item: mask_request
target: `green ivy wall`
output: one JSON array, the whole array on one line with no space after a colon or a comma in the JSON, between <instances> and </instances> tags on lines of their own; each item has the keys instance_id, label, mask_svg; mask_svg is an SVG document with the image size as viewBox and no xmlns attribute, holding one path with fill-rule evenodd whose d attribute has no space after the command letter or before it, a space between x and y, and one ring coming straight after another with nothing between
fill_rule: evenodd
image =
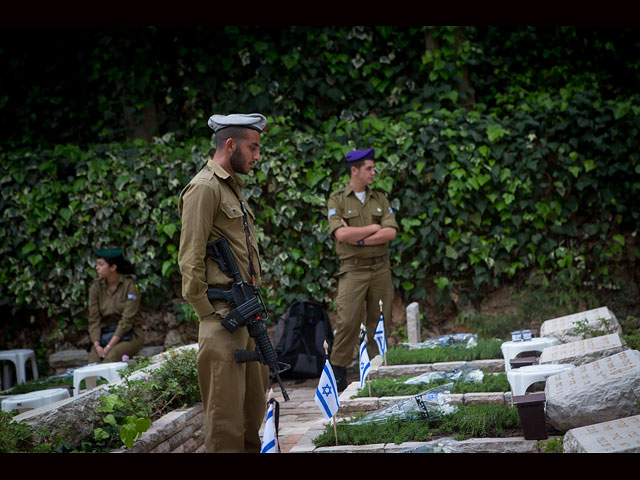
<instances>
[{"instance_id":1,"label":"green ivy wall","mask_svg":"<svg viewBox=\"0 0 640 480\"><path fill-rule=\"evenodd\" d=\"M637 37L628 33L607 47L607 33L581 36L579 29L465 30L450 28L395 29L386 27L364 27L343 31L326 27L317 32L299 27L288 36L273 29L252 44L255 32L238 29L234 53L224 62L211 66L206 55L184 70L201 72L200 80L218 68L229 73L225 84L214 74L211 84L197 84L191 104L179 93L187 131L164 124L152 141L119 139L120 130L102 121L88 124L96 134L82 141L71 123L63 125L67 142L27 141L29 128L15 128L10 140L3 142L0 211L0 303L6 311L40 311L57 321L60 329L83 328L88 285L95 276L93 250L120 244L135 264L146 300L157 305L173 298L180 280L177 259L180 225L176 204L181 189L206 161L211 135L203 127L212 110L264 111L270 120L262 141L262 160L246 178L246 193L258 214L258 237L263 249L266 302L276 317L296 298L311 297L330 304L335 292L336 260L327 227L325 200L347 178L342 158L351 148L376 148L378 173L375 186L388 194L402 230L391 246L394 286L405 301L424 300L432 290L443 303L453 293L471 296L481 288L492 288L534 269L572 271L576 281L599 285L616 281L620 268L636 262L639 254L636 238L638 227L640 96L611 70L597 69L591 60L563 62L562 55L599 42L594 55L618 55L617 69L638 75L639 64L628 59L629 41L637 52ZM151 92L163 91L165 112L172 105L160 74L149 81ZM222 98L212 100L208 110L197 106L203 91L213 85ZM105 114L116 102L101 96ZM547 41L536 54L529 45ZM237 68L236 62L255 65L251 70ZM6 97L0 110L16 100ZM562 37L564 51L553 42ZM22 107L35 108L33 99Z\"/></svg>"}]
</instances>

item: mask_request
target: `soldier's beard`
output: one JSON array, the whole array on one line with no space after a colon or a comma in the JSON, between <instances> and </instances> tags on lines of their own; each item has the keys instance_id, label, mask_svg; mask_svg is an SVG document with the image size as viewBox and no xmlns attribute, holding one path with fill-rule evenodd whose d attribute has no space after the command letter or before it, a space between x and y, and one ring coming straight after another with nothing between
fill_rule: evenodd
<instances>
[{"instance_id":1,"label":"soldier's beard","mask_svg":"<svg viewBox=\"0 0 640 480\"><path fill-rule=\"evenodd\" d=\"M241 153L239 149L236 149L231 155L230 159L230 163L231 167L235 173L245 174L249 172L250 167Z\"/></svg>"}]
</instances>

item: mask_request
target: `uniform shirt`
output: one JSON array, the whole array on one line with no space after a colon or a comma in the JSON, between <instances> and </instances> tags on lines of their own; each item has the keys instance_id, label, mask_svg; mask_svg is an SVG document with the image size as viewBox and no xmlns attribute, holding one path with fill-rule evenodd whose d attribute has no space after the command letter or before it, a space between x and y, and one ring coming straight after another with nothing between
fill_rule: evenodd
<instances>
[{"instance_id":1,"label":"uniform shirt","mask_svg":"<svg viewBox=\"0 0 640 480\"><path fill-rule=\"evenodd\" d=\"M141 316L139 312L140 302L140 295L138 290L136 276L121 274L114 293L109 291L106 279L98 278L92 282L89 292L89 334L92 342L100 341L101 333L101 328L111 325L117 325L114 335L121 338L135 326L141 326Z\"/></svg>"},{"instance_id":2,"label":"uniform shirt","mask_svg":"<svg viewBox=\"0 0 640 480\"><path fill-rule=\"evenodd\" d=\"M341 220L345 220L348 226L357 227L366 226L375 223L380 225L384 228L389 227L399 229L394 214L386 197L383 192L373 189L367 189L364 204L358 199L351 186L347 185L331 194L328 201L328 211L329 233L333 234L335 230L343 226ZM383 244L370 246L358 246L341 242L334 238L336 247L336 251L340 260L351 258L371 258L386 255L388 251L388 242Z\"/></svg>"},{"instance_id":3,"label":"uniform shirt","mask_svg":"<svg viewBox=\"0 0 640 480\"><path fill-rule=\"evenodd\" d=\"M178 260L182 276L182 296L192 306L199 318L213 313L214 309L207 297L206 290L210 286L228 291L234 281L221 270L216 261L206 256L206 245L224 236L227 240L242 279L251 283L246 235L243 225L243 215L239 198L243 201L247 215L254 268L256 273L255 283L259 285L261 281L261 275L259 253L254 234L254 215L242 194L240 181L230 175L212 159L207 164L181 192L178 207L182 224Z\"/></svg>"}]
</instances>

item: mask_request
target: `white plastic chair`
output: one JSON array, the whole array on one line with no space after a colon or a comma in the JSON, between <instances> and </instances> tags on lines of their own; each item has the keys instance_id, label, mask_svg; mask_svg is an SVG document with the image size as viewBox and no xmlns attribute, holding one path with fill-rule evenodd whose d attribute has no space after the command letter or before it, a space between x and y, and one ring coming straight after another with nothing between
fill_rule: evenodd
<instances>
[{"instance_id":1,"label":"white plastic chair","mask_svg":"<svg viewBox=\"0 0 640 480\"><path fill-rule=\"evenodd\" d=\"M0 360L4 360L11 361L15 365L17 384L26 383L26 362L30 359L34 379L38 379L38 373L35 352L30 349L15 349L13 350L6 350L0 351ZM12 386L9 380L9 373L8 366L4 365L4 382L2 388L6 390Z\"/></svg>"},{"instance_id":2,"label":"white plastic chair","mask_svg":"<svg viewBox=\"0 0 640 480\"><path fill-rule=\"evenodd\" d=\"M511 370L510 361L522 352L534 351L542 352L547 347L559 344L560 342L556 337L535 337L525 341L509 341L505 342L500 346L505 360L505 371L507 372Z\"/></svg>"},{"instance_id":3,"label":"white plastic chair","mask_svg":"<svg viewBox=\"0 0 640 480\"><path fill-rule=\"evenodd\" d=\"M74 396L78 396L80 383L84 379L87 386L87 389L95 387L97 377L102 377L111 382L116 381L120 379L120 370L124 369L128 364L125 362L113 362L101 364L84 366L74 370Z\"/></svg>"},{"instance_id":4,"label":"white plastic chair","mask_svg":"<svg viewBox=\"0 0 640 480\"><path fill-rule=\"evenodd\" d=\"M23 394L13 395L2 400L2 410L8 412L14 410L18 410L21 412L25 410L32 409L47 405L70 397L68 389L64 388L51 388L53 389L48 389L30 392Z\"/></svg>"},{"instance_id":5,"label":"white plastic chair","mask_svg":"<svg viewBox=\"0 0 640 480\"><path fill-rule=\"evenodd\" d=\"M574 368L576 367L571 364L543 364L541 365L533 365L521 367L507 372L507 378L511 388L513 396L524 395L529 387L536 382L545 381L552 376Z\"/></svg>"}]
</instances>

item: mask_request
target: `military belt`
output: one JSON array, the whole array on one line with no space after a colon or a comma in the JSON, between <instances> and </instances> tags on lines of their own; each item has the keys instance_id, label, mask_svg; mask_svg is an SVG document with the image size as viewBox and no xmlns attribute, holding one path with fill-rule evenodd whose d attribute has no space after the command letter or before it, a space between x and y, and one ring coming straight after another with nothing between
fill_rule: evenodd
<instances>
[{"instance_id":1,"label":"military belt","mask_svg":"<svg viewBox=\"0 0 640 480\"><path fill-rule=\"evenodd\" d=\"M370 265L374 265L378 263L382 263L387 260L387 255L382 256L369 258L353 258L343 259L341 262L342 265L363 265L361 266Z\"/></svg>"}]
</instances>

